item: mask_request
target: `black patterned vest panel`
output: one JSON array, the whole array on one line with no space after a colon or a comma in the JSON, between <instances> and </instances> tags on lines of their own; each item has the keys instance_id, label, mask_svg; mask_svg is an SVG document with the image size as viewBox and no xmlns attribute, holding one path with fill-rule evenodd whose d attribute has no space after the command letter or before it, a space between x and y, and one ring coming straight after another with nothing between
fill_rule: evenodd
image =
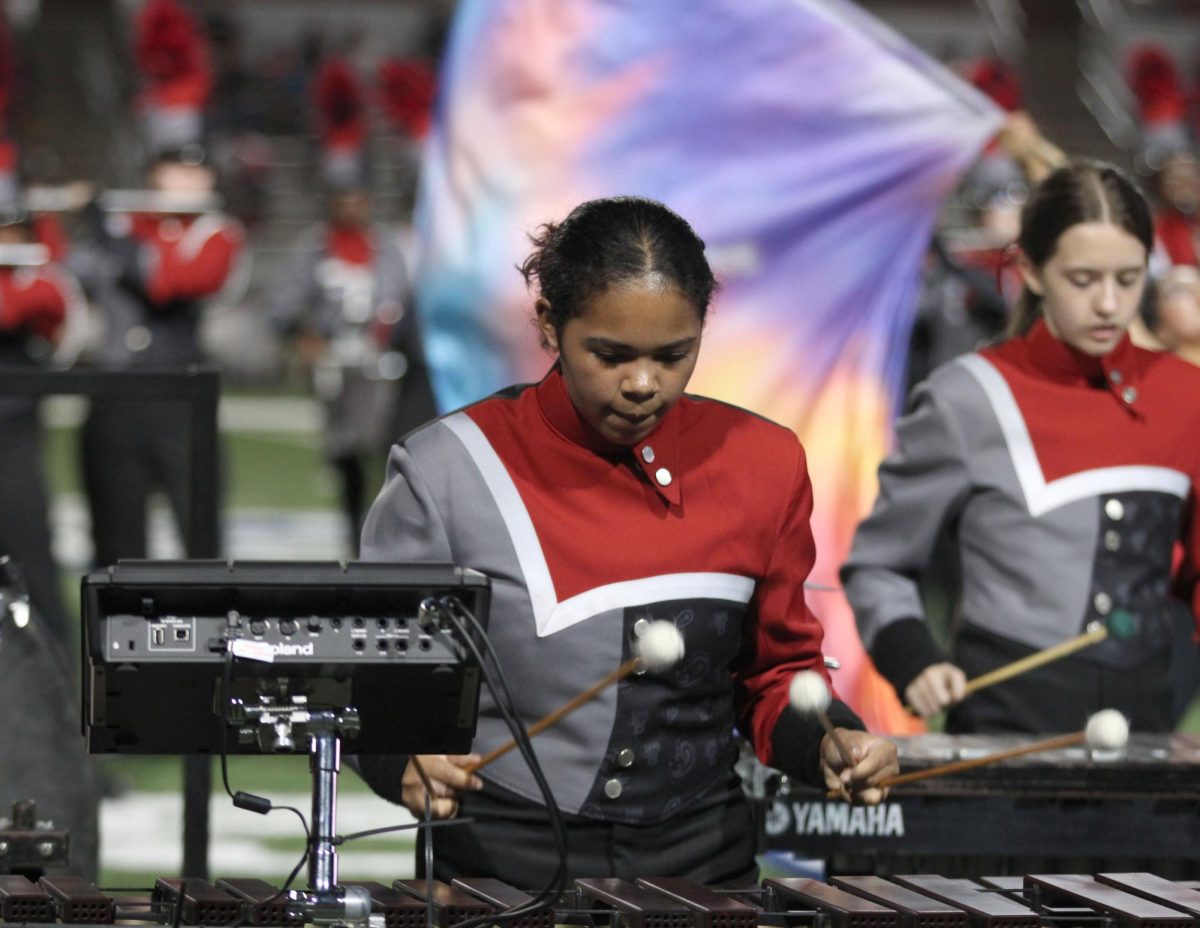
<instances>
[{"instance_id":1,"label":"black patterned vest panel","mask_svg":"<svg viewBox=\"0 0 1200 928\"><path fill-rule=\"evenodd\" d=\"M641 824L665 819L681 810L728 777L739 753L734 738L734 683L728 666L740 650L742 621L746 606L722 600L692 600L659 603L624 610L625 638L623 660L634 655L633 643L643 623L655 620L670 620L685 638L685 655L679 663L663 673L634 675L618 684L616 719L596 781L580 811L585 816L611 821Z\"/></svg>"},{"instance_id":2,"label":"black patterned vest panel","mask_svg":"<svg viewBox=\"0 0 1200 928\"><path fill-rule=\"evenodd\" d=\"M1170 595L1170 571L1174 544L1180 533L1183 500L1166 493L1146 491L1105 495L1100 498L1098 535L1088 602L1078 630L1082 633L1093 621L1108 625L1109 638L1078 653L1079 658L1122 670L1139 665L1170 647L1172 624L1191 620L1188 606Z\"/></svg>"}]
</instances>

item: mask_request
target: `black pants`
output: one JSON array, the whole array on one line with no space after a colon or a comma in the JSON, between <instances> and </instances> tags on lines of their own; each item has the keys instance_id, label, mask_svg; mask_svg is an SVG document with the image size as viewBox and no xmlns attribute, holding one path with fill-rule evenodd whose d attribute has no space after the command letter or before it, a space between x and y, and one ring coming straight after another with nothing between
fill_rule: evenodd
<instances>
[{"instance_id":1,"label":"black pants","mask_svg":"<svg viewBox=\"0 0 1200 928\"><path fill-rule=\"evenodd\" d=\"M53 558L46 491L44 483L40 427L36 407L31 405L30 409L0 414L0 556L8 554L21 568L32 603L39 617L50 629L49 638L67 655L74 651L67 616L59 590L57 568Z\"/></svg>"},{"instance_id":2,"label":"black pants","mask_svg":"<svg viewBox=\"0 0 1200 928\"><path fill-rule=\"evenodd\" d=\"M750 805L733 779L683 813L660 823L649 825L624 825L567 815L568 851L568 879L613 877L630 880L648 876L681 876L706 885L751 886L757 878L755 828ZM434 877L445 882L457 876L496 878L521 889L536 892L549 883L559 862L545 808L493 789L490 793L472 793L463 798L458 816L475 818L473 824L435 829L432 834L434 849ZM424 877L424 841L418 841L417 872Z\"/></svg>"},{"instance_id":3,"label":"black pants","mask_svg":"<svg viewBox=\"0 0 1200 928\"><path fill-rule=\"evenodd\" d=\"M1037 734L1078 731L1084 728L1090 715L1104 708L1118 709L1129 719L1133 731L1170 731L1175 721L1174 692L1169 648L1160 653L1134 668L1116 669L1091 662L1075 654L977 692L949 712L945 729L950 732L1011 732ZM963 626L955 642L955 659L969 679L1034 653L1035 649L969 626Z\"/></svg>"},{"instance_id":4,"label":"black pants","mask_svg":"<svg viewBox=\"0 0 1200 928\"><path fill-rule=\"evenodd\" d=\"M149 496L156 491L165 492L183 539L188 535L188 506L191 468L188 408L180 402L106 400L93 402L82 436L83 471L90 512L95 550L94 563L104 567L122 559L147 557L147 513Z\"/></svg>"}]
</instances>

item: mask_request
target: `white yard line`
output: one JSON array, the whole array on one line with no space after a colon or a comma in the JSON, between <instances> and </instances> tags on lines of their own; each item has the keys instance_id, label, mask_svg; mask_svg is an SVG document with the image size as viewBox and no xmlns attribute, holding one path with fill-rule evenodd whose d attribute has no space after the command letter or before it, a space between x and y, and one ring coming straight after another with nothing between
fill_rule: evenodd
<instances>
[{"instance_id":1,"label":"white yard line","mask_svg":"<svg viewBox=\"0 0 1200 928\"><path fill-rule=\"evenodd\" d=\"M243 431L256 432L319 433L322 427L323 415L319 404L314 398L299 396L223 396L219 403L219 428L225 432ZM79 396L50 396L42 403L42 423L49 428L77 427L82 423L88 402Z\"/></svg>"},{"instance_id":2,"label":"white yard line","mask_svg":"<svg viewBox=\"0 0 1200 928\"><path fill-rule=\"evenodd\" d=\"M182 864L182 798L176 793L133 793L101 801L101 868L108 870L139 871L167 875L178 874ZM235 808L224 796L214 795L210 803L210 870L214 876L241 876L279 879L295 866L304 837L296 816L284 810L263 815ZM340 875L346 879L379 879L385 881L413 876L412 832L401 833L349 843L338 848ZM338 797L337 831L342 834L413 822L412 816L405 810L364 793ZM307 793L269 796L274 805L291 805L308 814L311 802ZM278 839L295 839L297 852L279 850ZM377 850L383 841L388 842L388 851ZM407 846L393 850L399 842Z\"/></svg>"}]
</instances>

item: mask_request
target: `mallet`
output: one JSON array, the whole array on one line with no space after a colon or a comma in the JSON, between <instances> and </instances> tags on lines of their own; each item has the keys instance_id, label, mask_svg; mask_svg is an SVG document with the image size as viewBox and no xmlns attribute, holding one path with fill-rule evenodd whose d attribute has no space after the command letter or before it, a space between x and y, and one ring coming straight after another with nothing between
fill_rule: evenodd
<instances>
[{"instance_id":1,"label":"mallet","mask_svg":"<svg viewBox=\"0 0 1200 928\"><path fill-rule=\"evenodd\" d=\"M1052 737L980 757L962 760L886 778L879 784L885 788L957 773L1025 755L1085 744L1092 750L1119 751L1127 745L1129 731L1128 721L1118 710L1106 709L1097 712L1089 718L1085 730Z\"/></svg>"},{"instance_id":2,"label":"mallet","mask_svg":"<svg viewBox=\"0 0 1200 928\"><path fill-rule=\"evenodd\" d=\"M634 643L635 656L564 704L536 721L527 728L527 733L531 738L552 726L584 704L600 695L604 690L638 671L661 672L676 664L684 655L684 642L681 634L672 623L664 620L657 620L650 623ZM514 749L517 745L515 740L510 740L486 754L477 763L461 768L468 773L473 773Z\"/></svg>"}]
</instances>

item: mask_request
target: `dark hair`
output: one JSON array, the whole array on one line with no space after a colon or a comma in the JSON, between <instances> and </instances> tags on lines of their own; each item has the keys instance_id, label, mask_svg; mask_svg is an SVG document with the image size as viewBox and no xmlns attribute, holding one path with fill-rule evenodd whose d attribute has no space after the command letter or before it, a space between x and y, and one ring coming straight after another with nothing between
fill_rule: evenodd
<instances>
[{"instance_id":1,"label":"dark hair","mask_svg":"<svg viewBox=\"0 0 1200 928\"><path fill-rule=\"evenodd\" d=\"M1104 222L1119 226L1143 244L1148 257L1153 248L1154 232L1152 217L1145 199L1130 179L1113 165L1097 161L1077 161L1056 169L1035 188L1021 212L1021 230L1016 242L1031 264L1038 269L1053 257L1061 236L1074 225L1090 222ZM1024 334L1033 324L1041 313L1041 298L1026 287L1021 294L1008 328L1008 335Z\"/></svg>"},{"instance_id":2,"label":"dark hair","mask_svg":"<svg viewBox=\"0 0 1200 928\"><path fill-rule=\"evenodd\" d=\"M579 314L586 301L613 286L637 282L652 274L660 275L694 305L702 324L717 283L704 255L704 243L684 219L659 202L641 197L614 197L585 202L576 207L561 223L547 223L530 237L535 249L519 268L530 288L536 284L540 297L549 302L549 318L557 331Z\"/></svg>"}]
</instances>

